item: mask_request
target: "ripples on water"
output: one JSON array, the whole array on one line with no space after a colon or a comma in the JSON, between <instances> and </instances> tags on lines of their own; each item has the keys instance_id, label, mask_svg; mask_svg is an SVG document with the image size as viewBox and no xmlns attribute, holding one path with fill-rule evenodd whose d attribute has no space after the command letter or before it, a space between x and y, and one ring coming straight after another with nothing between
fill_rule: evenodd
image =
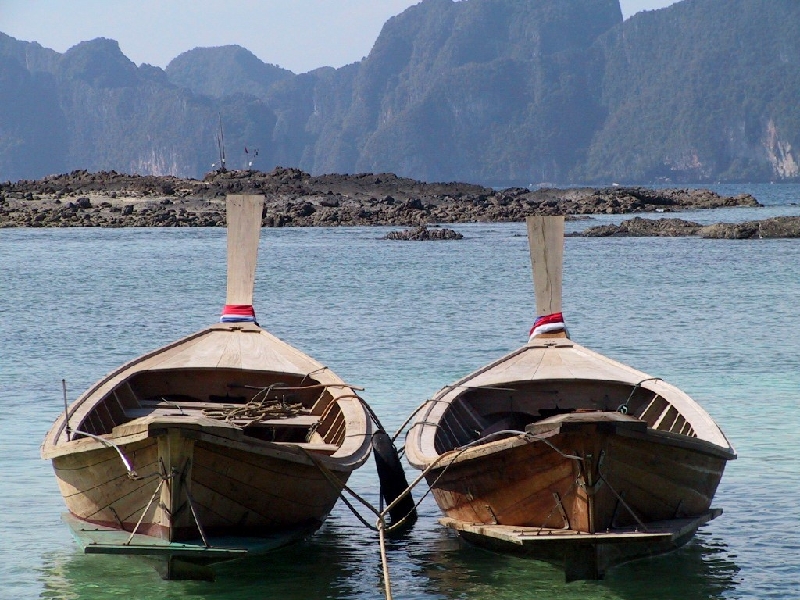
<instances>
[{"instance_id":1,"label":"ripples on water","mask_svg":"<svg viewBox=\"0 0 800 600\"><path fill-rule=\"evenodd\" d=\"M567 239L564 282L565 314L574 340L678 385L698 400L720 424L740 454L729 466L714 502L726 512L679 552L613 569L604 582L563 583L563 571L544 563L489 553L466 546L437 525L438 509L427 497L412 535L390 543L390 565L395 599L489 598L614 599L796 598L800 592L800 543L796 531L800 477L797 435L800 388L800 240L734 241L687 239ZM4 512L0 524L0 596L11 598L304 598L380 598L383 591L377 541L340 503L319 533L298 545L262 558L220 566L216 583L163 582L146 563L132 558L79 555L58 515L65 510L49 465L38 458L38 444L62 407L60 379L68 379L71 400L95 380L124 361L212 323L222 306L225 286L225 232L221 230L0 230L0 389L3 411L0 421L0 477ZM390 430L396 429L417 405L443 385L524 343L533 315L532 284L523 224L455 226L466 236L463 241L419 244L380 241L387 228L263 230L255 304L261 325L330 366L349 382L366 386L366 398ZM768 208L702 213L708 221L754 219L779 214L800 214L798 206L788 206L800 188L775 186L781 194L755 194ZM376 504L377 479L371 461L351 478L351 485ZM571 230L594 223L569 223Z\"/></svg>"}]
</instances>

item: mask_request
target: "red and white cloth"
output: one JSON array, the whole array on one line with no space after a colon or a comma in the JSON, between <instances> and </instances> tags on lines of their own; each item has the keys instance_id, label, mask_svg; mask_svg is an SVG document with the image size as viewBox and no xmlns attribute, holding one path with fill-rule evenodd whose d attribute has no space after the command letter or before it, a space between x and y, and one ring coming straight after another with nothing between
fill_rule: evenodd
<instances>
[{"instance_id":1,"label":"red and white cloth","mask_svg":"<svg viewBox=\"0 0 800 600\"><path fill-rule=\"evenodd\" d=\"M534 324L529 333L529 341L538 335L546 333L553 333L562 331L567 332L567 329L563 319L563 314L560 312L536 317Z\"/></svg>"},{"instance_id":2,"label":"red and white cloth","mask_svg":"<svg viewBox=\"0 0 800 600\"><path fill-rule=\"evenodd\" d=\"M252 305L225 305L220 320L221 323L233 323L248 322L257 323L254 309Z\"/></svg>"}]
</instances>

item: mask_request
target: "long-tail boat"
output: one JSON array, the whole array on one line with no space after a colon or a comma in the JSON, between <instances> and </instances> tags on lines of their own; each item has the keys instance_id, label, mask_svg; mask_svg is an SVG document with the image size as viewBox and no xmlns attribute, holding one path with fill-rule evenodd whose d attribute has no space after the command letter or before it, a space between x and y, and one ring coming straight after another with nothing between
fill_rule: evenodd
<instances>
[{"instance_id":1,"label":"long-tail boat","mask_svg":"<svg viewBox=\"0 0 800 600\"><path fill-rule=\"evenodd\" d=\"M525 345L439 391L418 412L406 440L406 455L413 467L422 470L445 517L440 521L471 542L494 549L518 552L564 564L567 580L602 578L608 568L631 559L669 551L688 541L699 527L722 513L710 506L727 462L737 455L716 422L694 400L673 385L589 350L569 338L562 312L563 217L529 217L527 223L538 317Z\"/></svg>"},{"instance_id":2,"label":"long-tail boat","mask_svg":"<svg viewBox=\"0 0 800 600\"><path fill-rule=\"evenodd\" d=\"M262 329L256 321L252 303L263 201L262 196L230 196L227 200L228 238L227 300L219 323L134 359L109 373L68 406L50 429L41 448L42 458L51 460L61 492L69 510L64 517L86 553L142 555L156 560L165 578L210 578L214 574L208 565L285 545L316 530L331 510L351 472L370 456L373 427L366 407L356 390L319 362Z\"/></svg>"}]
</instances>

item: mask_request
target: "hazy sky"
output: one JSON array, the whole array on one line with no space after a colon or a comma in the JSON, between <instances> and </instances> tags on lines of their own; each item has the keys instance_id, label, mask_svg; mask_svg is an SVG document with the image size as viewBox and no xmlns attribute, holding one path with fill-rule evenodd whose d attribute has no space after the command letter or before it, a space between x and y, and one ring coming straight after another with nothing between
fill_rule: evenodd
<instances>
[{"instance_id":1,"label":"hazy sky","mask_svg":"<svg viewBox=\"0 0 800 600\"><path fill-rule=\"evenodd\" d=\"M368 54L384 22L420 0L68 0L0 0L0 32L24 41L36 41L46 47L62 52L82 41L103 37L117 40L123 52L137 64L146 63L164 67L180 53L193 48L237 44L250 50L264 62L272 63L299 73L323 66L339 67L359 60ZM673 4L677 0L620 0L625 19L639 11L657 9Z\"/></svg>"}]
</instances>

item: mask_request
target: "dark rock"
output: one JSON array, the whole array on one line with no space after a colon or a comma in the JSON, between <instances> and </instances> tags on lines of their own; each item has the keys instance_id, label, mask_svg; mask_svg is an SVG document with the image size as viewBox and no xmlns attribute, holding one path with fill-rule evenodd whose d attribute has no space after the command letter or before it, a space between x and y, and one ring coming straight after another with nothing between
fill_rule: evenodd
<instances>
[{"instance_id":1,"label":"dark rock","mask_svg":"<svg viewBox=\"0 0 800 600\"><path fill-rule=\"evenodd\" d=\"M758 221L751 221L739 223L719 223L707 226L697 223L674 218L656 219L646 219L636 217L616 225L606 225L588 228L581 233L569 234L574 236L597 237L659 237L698 236L709 239L755 239L778 238L800 238L800 217L779 217Z\"/></svg>"},{"instance_id":2,"label":"dark rock","mask_svg":"<svg viewBox=\"0 0 800 600\"><path fill-rule=\"evenodd\" d=\"M388 240L411 241L451 240L458 240L463 239L463 235L453 230L445 228L439 228L429 229L425 226L421 226L414 229L409 229L402 231L392 231L383 238Z\"/></svg>"},{"instance_id":3,"label":"dark rock","mask_svg":"<svg viewBox=\"0 0 800 600\"><path fill-rule=\"evenodd\" d=\"M403 204L402 208L409 210L424 210L425 206L419 198L414 198L409 200Z\"/></svg>"},{"instance_id":4,"label":"dark rock","mask_svg":"<svg viewBox=\"0 0 800 600\"><path fill-rule=\"evenodd\" d=\"M702 228L698 234L702 237L712 239L754 239L777 238L800 238L800 217L777 217L760 221L753 221L741 223L719 223Z\"/></svg>"},{"instance_id":5,"label":"dark rock","mask_svg":"<svg viewBox=\"0 0 800 600\"><path fill-rule=\"evenodd\" d=\"M695 235L702 228L702 224L674 218L654 219L645 219L638 216L632 219L624 221L618 225L604 225L589 228L577 235L588 237L671 237Z\"/></svg>"},{"instance_id":6,"label":"dark rock","mask_svg":"<svg viewBox=\"0 0 800 600\"><path fill-rule=\"evenodd\" d=\"M295 214L300 217L307 217L315 213L316 211L315 207L309 202L304 202L295 208L294 211Z\"/></svg>"}]
</instances>

